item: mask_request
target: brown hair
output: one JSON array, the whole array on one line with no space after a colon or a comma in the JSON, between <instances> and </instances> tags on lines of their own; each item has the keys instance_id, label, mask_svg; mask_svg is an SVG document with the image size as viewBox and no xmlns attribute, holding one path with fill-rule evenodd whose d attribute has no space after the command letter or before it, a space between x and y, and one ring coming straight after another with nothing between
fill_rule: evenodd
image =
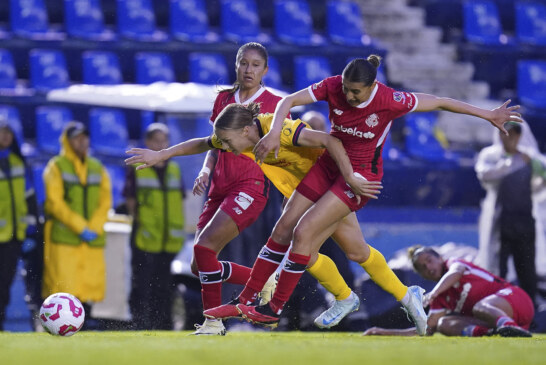
<instances>
[{"instance_id":1,"label":"brown hair","mask_svg":"<svg viewBox=\"0 0 546 365\"><path fill-rule=\"evenodd\" d=\"M415 245L408 248L407 253L409 258L412 263L414 269L416 270L415 263L420 254L424 253L428 253L431 254L436 257L441 257L439 253L432 248L428 247L425 247L421 245Z\"/></svg>"},{"instance_id":2,"label":"brown hair","mask_svg":"<svg viewBox=\"0 0 546 365\"><path fill-rule=\"evenodd\" d=\"M246 126L252 125L254 121L260 113L260 105L257 103L250 103L247 105L235 104L231 104L225 107L215 120L214 125L214 129L229 130L243 129Z\"/></svg>"},{"instance_id":3,"label":"brown hair","mask_svg":"<svg viewBox=\"0 0 546 365\"><path fill-rule=\"evenodd\" d=\"M370 55L367 59L359 58L354 59L348 63L344 69L342 74L343 78L351 82L361 82L366 86L370 86L376 78L377 74L377 70L381 62L381 57L377 55Z\"/></svg>"},{"instance_id":4,"label":"brown hair","mask_svg":"<svg viewBox=\"0 0 546 365\"><path fill-rule=\"evenodd\" d=\"M245 52L249 50L254 50L259 53L265 62L264 67L265 69L268 65L268 53L265 47L261 44L257 42L250 42L241 46L238 50L236 57L236 65L238 65ZM219 92L226 92L233 93L237 91L240 87L239 81L235 81L232 88L228 89L224 89ZM263 80L259 81L263 86L264 84Z\"/></svg>"}]
</instances>

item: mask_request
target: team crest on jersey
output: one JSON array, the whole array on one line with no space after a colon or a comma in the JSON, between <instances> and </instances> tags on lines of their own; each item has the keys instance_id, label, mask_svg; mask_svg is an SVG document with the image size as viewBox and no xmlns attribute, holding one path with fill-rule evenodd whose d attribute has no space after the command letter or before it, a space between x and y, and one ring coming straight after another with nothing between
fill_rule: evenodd
<instances>
[{"instance_id":1,"label":"team crest on jersey","mask_svg":"<svg viewBox=\"0 0 546 365\"><path fill-rule=\"evenodd\" d=\"M373 113L367 117L365 121L366 125L367 125L372 128L378 125L379 123L379 118L377 114Z\"/></svg>"},{"instance_id":2,"label":"team crest on jersey","mask_svg":"<svg viewBox=\"0 0 546 365\"><path fill-rule=\"evenodd\" d=\"M343 114L343 111L342 111L338 109L333 109L333 111L336 115L340 115Z\"/></svg>"},{"instance_id":3,"label":"team crest on jersey","mask_svg":"<svg viewBox=\"0 0 546 365\"><path fill-rule=\"evenodd\" d=\"M320 82L313 84L312 88L314 89L312 90L315 90L320 87L322 86L323 82L324 81L320 81Z\"/></svg>"},{"instance_id":4,"label":"team crest on jersey","mask_svg":"<svg viewBox=\"0 0 546 365\"><path fill-rule=\"evenodd\" d=\"M405 102L406 97L404 93L402 92L398 92L398 91L393 93L393 99L397 102Z\"/></svg>"},{"instance_id":5,"label":"team crest on jersey","mask_svg":"<svg viewBox=\"0 0 546 365\"><path fill-rule=\"evenodd\" d=\"M243 192L239 192L239 195L233 200L244 210L246 210L252 203L254 199L254 198ZM240 213L236 212L238 213L236 214L242 214Z\"/></svg>"}]
</instances>

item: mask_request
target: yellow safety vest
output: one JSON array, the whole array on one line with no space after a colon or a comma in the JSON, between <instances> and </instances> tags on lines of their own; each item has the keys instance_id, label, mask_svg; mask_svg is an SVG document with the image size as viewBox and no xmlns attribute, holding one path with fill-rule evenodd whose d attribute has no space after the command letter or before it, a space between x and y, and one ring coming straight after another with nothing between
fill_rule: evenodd
<instances>
[{"instance_id":1,"label":"yellow safety vest","mask_svg":"<svg viewBox=\"0 0 546 365\"><path fill-rule=\"evenodd\" d=\"M13 153L8 154L9 170L9 176L0 168L0 243L10 242L15 237L16 240L21 241L25 240L27 224L25 218L27 214L27 207L25 195L25 167L21 158Z\"/></svg>"}]
</instances>

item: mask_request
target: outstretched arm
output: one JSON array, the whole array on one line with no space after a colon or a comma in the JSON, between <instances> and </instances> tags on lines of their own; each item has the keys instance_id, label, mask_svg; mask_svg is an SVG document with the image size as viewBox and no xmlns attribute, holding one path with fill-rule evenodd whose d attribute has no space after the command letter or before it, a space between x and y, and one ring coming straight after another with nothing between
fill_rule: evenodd
<instances>
[{"instance_id":1,"label":"outstretched arm","mask_svg":"<svg viewBox=\"0 0 546 365\"><path fill-rule=\"evenodd\" d=\"M484 109L464 102L449 98L439 97L433 95L421 93L415 93L418 100L418 104L415 110L423 112L437 110L442 110L479 117L488 121L494 126L506 134L508 134L504 127L505 123L510 121L517 122L522 122L521 114L515 111L521 107L518 105L507 107L511 100L507 100L504 104L492 110Z\"/></svg>"},{"instance_id":2,"label":"outstretched arm","mask_svg":"<svg viewBox=\"0 0 546 365\"><path fill-rule=\"evenodd\" d=\"M202 153L213 148L208 143L209 137L203 137L189 140L159 151L154 151L149 149L137 148L132 148L125 153L135 155L125 160L126 165L130 165L139 163L143 164L137 167L138 170L150 167L160 162L176 156L182 156Z\"/></svg>"},{"instance_id":3,"label":"outstretched arm","mask_svg":"<svg viewBox=\"0 0 546 365\"><path fill-rule=\"evenodd\" d=\"M426 299L429 303L436 298L442 293L450 288L461 279L466 268L463 264L455 263L450 266L449 270L444 274L440 280L436 285L430 292L426 297Z\"/></svg>"},{"instance_id":4,"label":"outstretched arm","mask_svg":"<svg viewBox=\"0 0 546 365\"><path fill-rule=\"evenodd\" d=\"M314 102L314 101L306 88L285 97L277 104L275 111L270 131L257 143L253 150L255 156L257 161L262 161L266 158L270 151L275 150L275 158L278 158L278 153L280 146L280 135L284 120L289 113L291 108L295 106L310 104Z\"/></svg>"},{"instance_id":5,"label":"outstretched arm","mask_svg":"<svg viewBox=\"0 0 546 365\"><path fill-rule=\"evenodd\" d=\"M362 195L377 200L377 196L382 188L381 182L375 181L369 181L362 177L355 174L348 156L340 140L324 132L303 128L298 138L298 145L307 147L326 148L339 168L342 175L353 191L357 195Z\"/></svg>"}]
</instances>

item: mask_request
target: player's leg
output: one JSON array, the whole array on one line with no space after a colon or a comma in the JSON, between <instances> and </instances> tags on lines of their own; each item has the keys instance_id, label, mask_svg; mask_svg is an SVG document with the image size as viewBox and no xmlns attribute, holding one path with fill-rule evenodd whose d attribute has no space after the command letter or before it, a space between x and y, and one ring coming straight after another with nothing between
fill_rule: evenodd
<instances>
[{"instance_id":1,"label":"player's leg","mask_svg":"<svg viewBox=\"0 0 546 365\"><path fill-rule=\"evenodd\" d=\"M474 317L455 315L446 315L448 316L441 317L437 326L437 332L438 332L446 336L459 336L478 337L490 335L493 329L485 322Z\"/></svg>"}]
</instances>

